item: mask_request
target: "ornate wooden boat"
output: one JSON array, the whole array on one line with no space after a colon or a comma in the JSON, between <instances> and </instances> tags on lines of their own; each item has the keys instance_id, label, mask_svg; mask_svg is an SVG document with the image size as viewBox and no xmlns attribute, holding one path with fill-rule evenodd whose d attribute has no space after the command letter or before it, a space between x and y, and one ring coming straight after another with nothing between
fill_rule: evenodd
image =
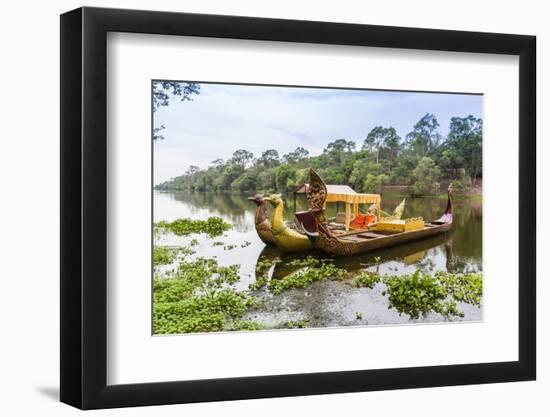
<instances>
[{"instance_id":1,"label":"ornate wooden boat","mask_svg":"<svg viewBox=\"0 0 550 417\"><path fill-rule=\"evenodd\" d=\"M275 245L275 241L271 229L271 223L266 215L267 211L266 202L262 195L257 194L252 197L250 197L247 199L255 203L257 207L255 215L255 228L259 237L265 244L270 245Z\"/></svg>"},{"instance_id":2,"label":"ornate wooden boat","mask_svg":"<svg viewBox=\"0 0 550 417\"><path fill-rule=\"evenodd\" d=\"M327 198L327 192L326 185L315 171L310 170L310 185L307 198L310 206L309 214L303 214L299 219L308 235L315 238L315 247L324 252L337 256L347 256L375 250L416 240L448 232L452 225L452 187L448 188L448 198L446 210L438 220L426 222L420 219L413 219L409 222L405 220L398 220L399 230L397 226L379 229L379 226L373 230L363 231L346 231L338 233L329 228L326 221L324 208ZM406 223L411 223L409 229Z\"/></svg>"},{"instance_id":3,"label":"ornate wooden boat","mask_svg":"<svg viewBox=\"0 0 550 417\"><path fill-rule=\"evenodd\" d=\"M305 232L302 225L298 221L297 228L289 227L284 220L284 203L280 195L275 195L264 197L258 194L248 199L257 204L255 224L257 233L262 241L267 244L274 244L283 252L288 253L301 252L314 249L314 244L315 236ZM334 223L328 223L327 227L337 233L337 230L349 230L351 215L352 210L357 216L359 203L376 203L379 210L380 196L377 194L360 194L350 189L351 192L343 193L340 189L338 193L329 191L327 193L327 199L331 202L344 202L346 206L346 221L340 224ZM396 208L390 217L383 217L382 220L387 219L400 219L405 203L405 199ZM265 202L268 202L274 206L274 212L271 221L267 219Z\"/></svg>"}]
</instances>

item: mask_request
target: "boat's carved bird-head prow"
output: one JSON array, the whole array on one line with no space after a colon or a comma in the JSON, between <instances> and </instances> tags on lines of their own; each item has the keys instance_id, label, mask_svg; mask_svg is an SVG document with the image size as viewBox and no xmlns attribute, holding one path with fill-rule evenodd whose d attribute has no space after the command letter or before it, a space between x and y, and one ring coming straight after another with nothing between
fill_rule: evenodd
<instances>
[{"instance_id":1,"label":"boat's carved bird-head prow","mask_svg":"<svg viewBox=\"0 0 550 417\"><path fill-rule=\"evenodd\" d=\"M269 202L271 205L276 206L283 204L282 196L279 194L273 194L269 196L263 198L263 200Z\"/></svg>"},{"instance_id":2,"label":"boat's carved bird-head prow","mask_svg":"<svg viewBox=\"0 0 550 417\"><path fill-rule=\"evenodd\" d=\"M248 201L249 200L253 202L258 206L259 206L264 203L264 198L263 196L259 194L255 194L254 196L248 197Z\"/></svg>"},{"instance_id":3,"label":"boat's carved bird-head prow","mask_svg":"<svg viewBox=\"0 0 550 417\"><path fill-rule=\"evenodd\" d=\"M263 195L257 194L248 198L248 200L253 202L257 205L255 216L255 227L259 237L265 243L269 245L275 245L273 235L271 229L271 222L267 218L267 209L265 200Z\"/></svg>"}]
</instances>

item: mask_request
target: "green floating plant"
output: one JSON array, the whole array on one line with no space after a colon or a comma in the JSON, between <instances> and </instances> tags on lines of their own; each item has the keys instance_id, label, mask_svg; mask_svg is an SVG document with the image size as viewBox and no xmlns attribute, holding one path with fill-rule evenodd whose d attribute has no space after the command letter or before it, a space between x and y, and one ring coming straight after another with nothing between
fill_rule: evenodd
<instances>
[{"instance_id":1,"label":"green floating plant","mask_svg":"<svg viewBox=\"0 0 550 417\"><path fill-rule=\"evenodd\" d=\"M155 334L183 333L196 332L209 332L227 330L248 330L259 329L260 325L240 321L246 310L257 306L257 300L243 292L238 291L231 286L239 280L239 265L219 266L215 259L198 258L192 261L182 261L175 272L168 278L155 277L153 283L153 330Z\"/></svg>"},{"instance_id":2,"label":"green floating plant","mask_svg":"<svg viewBox=\"0 0 550 417\"><path fill-rule=\"evenodd\" d=\"M189 218L183 218L177 219L171 222L161 221L154 224L155 230L163 231L169 231L179 236L185 236L194 233L201 233L209 235L211 237L222 235L226 231L232 228L232 225L227 223L222 219L214 216L215 217L210 217L206 220L193 220Z\"/></svg>"},{"instance_id":3,"label":"green floating plant","mask_svg":"<svg viewBox=\"0 0 550 417\"><path fill-rule=\"evenodd\" d=\"M305 288L314 282L321 281L328 279L338 280L343 279L347 272L344 269L338 268L332 264L310 257L301 260L297 260L290 262L295 266L299 266L303 267L284 278L280 279L273 279L269 282L268 287L273 293L277 295L288 289L295 288Z\"/></svg>"},{"instance_id":4,"label":"green floating plant","mask_svg":"<svg viewBox=\"0 0 550 417\"><path fill-rule=\"evenodd\" d=\"M309 324L309 320L302 320L298 321L288 321L285 326L286 327L290 329L307 328Z\"/></svg>"},{"instance_id":5,"label":"green floating plant","mask_svg":"<svg viewBox=\"0 0 550 417\"><path fill-rule=\"evenodd\" d=\"M464 317L464 313L458 309L457 300L474 305L480 305L482 294L482 273L466 274L454 274L446 272L438 272L432 275L417 271L412 274L397 276L387 276L382 279L387 286L390 305L395 308L401 314L406 312L413 320L432 312L437 312L447 318L458 317Z\"/></svg>"},{"instance_id":6,"label":"green floating plant","mask_svg":"<svg viewBox=\"0 0 550 417\"><path fill-rule=\"evenodd\" d=\"M176 257L176 252L173 248L169 248L164 246L153 246L153 265L156 266L168 264L173 263Z\"/></svg>"},{"instance_id":7,"label":"green floating plant","mask_svg":"<svg viewBox=\"0 0 550 417\"><path fill-rule=\"evenodd\" d=\"M388 288L381 293L389 297L390 307L394 308L401 314L407 314L413 319L417 319L421 316L425 316L431 312L437 312L447 318L458 317L463 317L464 313L459 310L457 302L463 302L474 305L480 305L482 296L482 273L462 274L455 274L447 272L437 272L433 275L424 273L418 270L411 274L381 276L375 273L364 272L355 277L354 284L358 287L365 287L371 289L379 282L384 284Z\"/></svg>"},{"instance_id":8,"label":"green floating plant","mask_svg":"<svg viewBox=\"0 0 550 417\"><path fill-rule=\"evenodd\" d=\"M372 289L376 283L380 282L381 278L378 274L374 273L367 272L365 271L356 276L353 281L356 287L366 287Z\"/></svg>"}]
</instances>

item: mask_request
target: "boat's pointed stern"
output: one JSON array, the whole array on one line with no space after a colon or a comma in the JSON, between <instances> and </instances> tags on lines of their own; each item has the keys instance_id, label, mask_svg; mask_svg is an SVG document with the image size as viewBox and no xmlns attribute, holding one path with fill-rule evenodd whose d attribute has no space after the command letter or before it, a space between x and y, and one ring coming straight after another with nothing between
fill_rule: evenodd
<instances>
[{"instance_id":1,"label":"boat's pointed stern","mask_svg":"<svg viewBox=\"0 0 550 417\"><path fill-rule=\"evenodd\" d=\"M453 220L453 208L452 199L453 191L452 182L448 187L447 191L448 197L446 209L441 217L438 221L441 222L451 224Z\"/></svg>"}]
</instances>

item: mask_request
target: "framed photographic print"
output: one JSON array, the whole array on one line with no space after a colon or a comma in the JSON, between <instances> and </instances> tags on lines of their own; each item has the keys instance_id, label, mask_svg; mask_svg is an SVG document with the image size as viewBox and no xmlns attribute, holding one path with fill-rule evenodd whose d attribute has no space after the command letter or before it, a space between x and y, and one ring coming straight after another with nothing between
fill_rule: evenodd
<instances>
[{"instance_id":1,"label":"framed photographic print","mask_svg":"<svg viewBox=\"0 0 550 417\"><path fill-rule=\"evenodd\" d=\"M536 374L535 259L536 238L535 181L535 37L527 36L243 17L89 8L82 8L61 15L61 401L85 409L533 380Z\"/></svg>"}]
</instances>

